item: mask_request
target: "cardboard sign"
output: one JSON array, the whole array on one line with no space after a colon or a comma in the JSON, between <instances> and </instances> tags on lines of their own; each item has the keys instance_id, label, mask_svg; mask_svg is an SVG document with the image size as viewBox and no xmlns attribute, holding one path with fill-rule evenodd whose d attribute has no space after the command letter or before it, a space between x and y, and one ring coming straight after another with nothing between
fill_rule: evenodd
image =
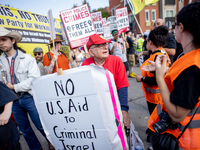
<instances>
[{"instance_id":1,"label":"cardboard sign","mask_svg":"<svg viewBox=\"0 0 200 150\"><path fill-rule=\"evenodd\" d=\"M103 30L102 19L102 15L101 11L99 11L97 12L91 13L91 16L96 30L97 35L98 34L103 34Z\"/></svg>"},{"instance_id":2,"label":"cardboard sign","mask_svg":"<svg viewBox=\"0 0 200 150\"><path fill-rule=\"evenodd\" d=\"M53 18L52 11L51 8L48 12L48 18L50 30L51 40L52 40L56 39L55 28L53 22Z\"/></svg>"},{"instance_id":3,"label":"cardboard sign","mask_svg":"<svg viewBox=\"0 0 200 150\"><path fill-rule=\"evenodd\" d=\"M96 33L89 9L87 4L71 9L65 10L60 12L60 16L64 26L65 31L66 30L68 38L70 43L70 47L73 48L85 45L91 35L96 34Z\"/></svg>"},{"instance_id":4,"label":"cardboard sign","mask_svg":"<svg viewBox=\"0 0 200 150\"><path fill-rule=\"evenodd\" d=\"M118 32L120 34L122 33L130 30L128 15L128 12L127 7L122 8L116 9L116 17Z\"/></svg>"},{"instance_id":5,"label":"cardboard sign","mask_svg":"<svg viewBox=\"0 0 200 150\"><path fill-rule=\"evenodd\" d=\"M117 30L116 16L110 16L112 17L108 17L107 20L107 24L108 24L110 29L110 33L113 32L111 31L116 29Z\"/></svg>"},{"instance_id":6,"label":"cardboard sign","mask_svg":"<svg viewBox=\"0 0 200 150\"><path fill-rule=\"evenodd\" d=\"M85 67L80 67L63 71L64 75L58 76L56 73L40 77L34 80L32 84L33 94L34 100L45 132L47 137L56 149L85 150L123 150L127 149L125 134L122 128L122 117L121 110L113 77L113 76L109 71L105 72L104 68L96 66L83 66ZM117 120L119 124L115 124Z\"/></svg>"},{"instance_id":7,"label":"cardboard sign","mask_svg":"<svg viewBox=\"0 0 200 150\"><path fill-rule=\"evenodd\" d=\"M103 26L104 37L108 40L111 40L112 38L112 36L109 25L108 26L106 18L102 18L102 22Z\"/></svg>"}]
</instances>

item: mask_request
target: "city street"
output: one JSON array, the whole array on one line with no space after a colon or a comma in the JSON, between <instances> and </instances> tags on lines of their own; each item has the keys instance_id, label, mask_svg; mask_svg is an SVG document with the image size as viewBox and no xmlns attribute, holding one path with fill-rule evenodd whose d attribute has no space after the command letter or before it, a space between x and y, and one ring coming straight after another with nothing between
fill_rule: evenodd
<instances>
[{"instance_id":1,"label":"city street","mask_svg":"<svg viewBox=\"0 0 200 150\"><path fill-rule=\"evenodd\" d=\"M149 144L149 143L146 142L146 136L145 132L147 128L147 123L149 116L148 110L145 98L144 97L141 86L141 83L137 83L135 78L128 78L130 86L128 90L128 95L129 107L129 113L132 121L135 126L136 130L139 134L139 135L143 142L145 147L145 150L148 148ZM35 129L34 125L32 125L40 142L41 142L43 149L44 150L48 150L48 144L45 139L39 132L39 131ZM22 135L20 137L20 142L22 146L22 150L28 150L28 147ZM134 72L139 75L141 75L141 71L140 71L139 67L134 67Z\"/></svg>"}]
</instances>

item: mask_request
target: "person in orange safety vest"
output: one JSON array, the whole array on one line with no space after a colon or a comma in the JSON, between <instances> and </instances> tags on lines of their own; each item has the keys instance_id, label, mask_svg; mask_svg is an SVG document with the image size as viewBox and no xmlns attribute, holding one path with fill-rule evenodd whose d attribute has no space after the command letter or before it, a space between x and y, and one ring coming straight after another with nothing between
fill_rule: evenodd
<instances>
[{"instance_id":1,"label":"person in orange safety vest","mask_svg":"<svg viewBox=\"0 0 200 150\"><path fill-rule=\"evenodd\" d=\"M159 26L150 32L147 42L147 49L152 51L152 53L148 59L144 62L140 68L142 75L143 76L139 75L136 78L137 82L142 82L142 87L145 98L147 101L148 109L150 114L150 116L156 106L160 101L161 97L160 91L156 81L155 74L155 70L153 71L149 70L151 66L151 63L155 64L154 63L155 60L158 55L165 55L169 58L168 54L166 52L163 48L163 47L166 43L166 38L168 34L168 28L165 26ZM169 63L166 65L169 66Z\"/></svg>"},{"instance_id":2,"label":"person in orange safety vest","mask_svg":"<svg viewBox=\"0 0 200 150\"><path fill-rule=\"evenodd\" d=\"M199 38L200 32L200 2L194 2L184 7L177 15L177 21L175 24L175 31L177 42L182 43L183 51L184 55L182 56L176 61L172 65L169 70L166 66L167 58L166 56L162 55L157 56L155 63L156 73L156 77L157 83L161 92L162 100L157 106L154 110L149 119L147 125L152 132L150 135L150 140L154 150L160 149L164 150L163 144L157 145L154 144L153 137L155 133L160 134L167 133L172 135L177 138L179 137L185 127L187 127L186 129L178 140L179 150L200 150L200 108L198 108L200 104L200 42ZM173 128L165 126L167 129L161 128L157 128L156 124L161 123L160 114L165 112L177 126Z\"/></svg>"}]
</instances>

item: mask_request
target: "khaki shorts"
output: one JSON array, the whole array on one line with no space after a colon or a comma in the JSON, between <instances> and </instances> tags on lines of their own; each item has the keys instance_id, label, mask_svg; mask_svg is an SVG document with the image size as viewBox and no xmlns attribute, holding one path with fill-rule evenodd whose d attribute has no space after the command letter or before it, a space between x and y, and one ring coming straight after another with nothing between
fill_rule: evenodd
<instances>
[{"instance_id":1,"label":"khaki shorts","mask_svg":"<svg viewBox=\"0 0 200 150\"><path fill-rule=\"evenodd\" d=\"M135 55L133 54L127 54L128 61L129 65L129 67L134 67L135 65Z\"/></svg>"}]
</instances>

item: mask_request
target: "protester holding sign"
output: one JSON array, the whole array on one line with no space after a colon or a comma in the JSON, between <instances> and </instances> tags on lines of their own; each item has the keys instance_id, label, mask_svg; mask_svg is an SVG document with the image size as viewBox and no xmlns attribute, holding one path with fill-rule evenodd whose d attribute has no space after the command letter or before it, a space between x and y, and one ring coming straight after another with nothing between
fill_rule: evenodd
<instances>
[{"instance_id":1,"label":"protester holding sign","mask_svg":"<svg viewBox=\"0 0 200 150\"><path fill-rule=\"evenodd\" d=\"M109 41L108 41L102 36L96 35L91 35L87 44L87 48L89 49L89 54L93 57L91 57L87 59L83 62L82 66L87 65L89 65L93 63L98 66L102 66L103 68L107 69L113 74L114 78L118 93L120 103L122 112L124 125L128 128L130 128L130 117L128 113L129 106L128 105L128 87L129 85L128 80L126 75L126 71L124 66L123 63L119 57L115 56L109 55L108 50L108 45Z\"/></svg>"},{"instance_id":2,"label":"protester holding sign","mask_svg":"<svg viewBox=\"0 0 200 150\"><path fill-rule=\"evenodd\" d=\"M127 61L127 57L125 52L125 48L123 44L124 41L127 41L122 39L123 38L119 38L118 29L117 31L116 29L112 31L113 38L109 46L111 55L117 56L120 57L123 62L125 66L127 72L129 69L128 63Z\"/></svg>"},{"instance_id":3,"label":"protester holding sign","mask_svg":"<svg viewBox=\"0 0 200 150\"><path fill-rule=\"evenodd\" d=\"M64 40L61 40L59 36L58 37L57 35L55 40L54 38L55 50L53 46L53 42L50 37L49 40L49 44L51 48L50 52L46 53L44 56L43 62L46 75L47 74L49 74L57 72L56 66L56 62L57 60L58 68L62 68L63 70L70 69L69 64L69 63L68 59L64 53L60 51L62 44L61 42Z\"/></svg>"},{"instance_id":4,"label":"protester holding sign","mask_svg":"<svg viewBox=\"0 0 200 150\"><path fill-rule=\"evenodd\" d=\"M41 145L31 127L27 113L30 117L37 129L41 132L44 137L46 137L46 136L42 127L39 117L32 95L31 82L36 78L40 76L40 72L36 62L34 58L29 54L26 54L22 52L22 51L18 49L17 42L20 42L22 40L22 36L19 32L13 31L12 32L2 27L0 27L0 48L3 52L0 58L6 70L8 83L6 85L16 93L19 98L19 100L13 102L13 106L12 109L14 117L18 125L21 132L22 132L25 139L30 149L39 150L41 149Z\"/></svg>"}]
</instances>

